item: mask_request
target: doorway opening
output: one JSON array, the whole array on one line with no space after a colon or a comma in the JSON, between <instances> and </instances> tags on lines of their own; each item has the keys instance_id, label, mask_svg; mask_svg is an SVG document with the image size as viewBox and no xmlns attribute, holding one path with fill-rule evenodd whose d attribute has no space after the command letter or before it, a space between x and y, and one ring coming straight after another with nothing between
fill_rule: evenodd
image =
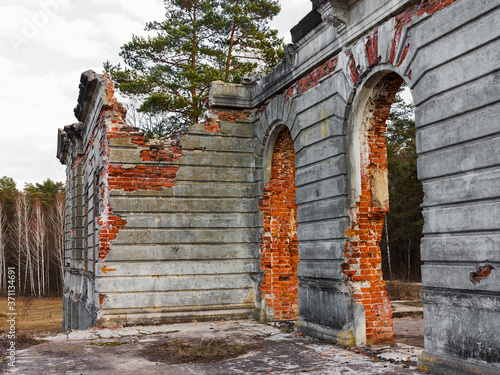
<instances>
[{"instance_id":1,"label":"doorway opening","mask_svg":"<svg viewBox=\"0 0 500 375\"><path fill-rule=\"evenodd\" d=\"M422 183L418 180L417 171L416 135L413 102L408 87L404 83L396 95L389 117L387 129L385 133L388 166L389 202L389 210L384 217L384 227L380 244L382 255L382 269L388 295L393 307L394 341L424 348L423 325L423 305L420 298L421 282L421 273L420 246L424 219L422 214L423 190Z\"/></svg>"},{"instance_id":2,"label":"doorway opening","mask_svg":"<svg viewBox=\"0 0 500 375\"><path fill-rule=\"evenodd\" d=\"M265 320L271 321L280 320L295 320L298 315L298 288L297 265L299 261L297 233L297 207L295 197L295 154L291 134L287 127L282 126L275 130L276 134L271 134L271 139L275 139L274 145L267 144L272 154L267 162L270 166L270 173L258 206L264 217L263 233L261 238L260 253L260 263L262 278L260 283L261 305Z\"/></svg>"},{"instance_id":3,"label":"doorway opening","mask_svg":"<svg viewBox=\"0 0 500 375\"><path fill-rule=\"evenodd\" d=\"M396 252L403 251L397 247L390 248L392 238L400 237L401 233L420 225L420 239L422 221L417 223L409 221L409 227L401 228L402 222L397 222L406 214L404 204L395 204L395 192L404 195L403 177L408 178L412 184L417 184L416 173L415 132L412 114L408 114L412 121L399 121L402 113L396 113L394 109L400 99L397 94L404 81L399 75L393 72L382 71L375 74L368 80L359 94L353 110L351 125L350 151L351 186L350 227L347 231L348 237L345 251L346 261L344 272L347 276L355 302L361 304L365 308L366 343L370 345L394 341L393 320L393 307L386 286L390 270L396 276L394 259L398 259ZM419 258L414 257L414 264L420 269ZM390 216L392 203L396 206L393 217ZM407 159L404 165L400 165L404 159L413 158L410 163ZM419 249L419 244L414 240L414 245ZM389 221L388 231L384 229ZM415 170L410 172L412 165Z\"/></svg>"}]
</instances>

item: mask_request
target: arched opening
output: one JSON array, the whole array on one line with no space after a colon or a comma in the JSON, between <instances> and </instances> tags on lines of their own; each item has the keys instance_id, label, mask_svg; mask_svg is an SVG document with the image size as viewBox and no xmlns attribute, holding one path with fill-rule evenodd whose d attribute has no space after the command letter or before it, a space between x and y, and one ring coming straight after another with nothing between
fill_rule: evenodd
<instances>
[{"instance_id":1,"label":"arched opening","mask_svg":"<svg viewBox=\"0 0 500 375\"><path fill-rule=\"evenodd\" d=\"M279 126L271 135L268 142L266 153L268 157L267 164L264 169L264 178L265 186L259 204L259 208L263 215L263 231L260 248L260 265L262 276L260 284L261 307L265 320L292 320L298 317L298 288L297 265L299 260L297 234L297 207L295 197L295 154L291 134L287 127Z\"/></svg>"},{"instance_id":2,"label":"arched opening","mask_svg":"<svg viewBox=\"0 0 500 375\"><path fill-rule=\"evenodd\" d=\"M350 225L345 251L346 261L344 272L347 276L352 292L354 301L364 306L366 327L366 344L376 344L394 341L393 322L393 308L386 289L387 274L383 275L381 240L389 237L384 230L385 218L390 209L390 205L387 140L394 142L394 139L385 138L392 105L399 89L404 81L399 75L393 72L382 71L375 74L366 82L358 96L354 106L350 132L350 156L351 188ZM402 250L392 248L392 253ZM382 248L387 251L385 242Z\"/></svg>"}]
</instances>

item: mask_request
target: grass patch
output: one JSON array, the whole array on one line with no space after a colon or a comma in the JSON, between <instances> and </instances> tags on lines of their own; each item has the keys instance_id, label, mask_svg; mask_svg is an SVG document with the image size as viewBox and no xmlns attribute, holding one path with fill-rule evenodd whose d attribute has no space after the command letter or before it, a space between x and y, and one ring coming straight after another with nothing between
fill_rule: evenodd
<instances>
[{"instance_id":1,"label":"grass patch","mask_svg":"<svg viewBox=\"0 0 500 375\"><path fill-rule=\"evenodd\" d=\"M16 332L18 336L21 333L32 334L36 333L57 332L61 332L63 314L62 307L62 297L44 297L40 298L26 297L16 297L15 304L17 314L16 319ZM10 327L7 321L8 306L7 302L7 298L0 298L0 333L3 334L7 332Z\"/></svg>"},{"instance_id":2,"label":"grass patch","mask_svg":"<svg viewBox=\"0 0 500 375\"><path fill-rule=\"evenodd\" d=\"M407 283L395 280L387 280L386 283L386 291L388 292L388 296L390 300L420 300L420 290L422 289L422 285L419 283Z\"/></svg>"},{"instance_id":3,"label":"grass patch","mask_svg":"<svg viewBox=\"0 0 500 375\"><path fill-rule=\"evenodd\" d=\"M420 301L410 301L402 302L401 304L406 306L419 307L423 307L423 303L419 300Z\"/></svg>"},{"instance_id":4,"label":"grass patch","mask_svg":"<svg viewBox=\"0 0 500 375\"><path fill-rule=\"evenodd\" d=\"M18 350L24 349L30 346L40 344L46 341L35 339L32 334L24 332L20 333L16 333L15 343L15 349ZM0 340L0 355L5 356L10 347L11 339L5 338L7 339Z\"/></svg>"},{"instance_id":5,"label":"grass patch","mask_svg":"<svg viewBox=\"0 0 500 375\"><path fill-rule=\"evenodd\" d=\"M114 347L124 345L129 343L125 342L103 342L101 343L91 343L88 345L92 345L104 347Z\"/></svg>"},{"instance_id":6,"label":"grass patch","mask_svg":"<svg viewBox=\"0 0 500 375\"><path fill-rule=\"evenodd\" d=\"M293 333L294 331L295 320L286 320L284 321L279 321L271 323L271 325L275 327L280 329L281 332L286 333Z\"/></svg>"},{"instance_id":7,"label":"grass patch","mask_svg":"<svg viewBox=\"0 0 500 375\"><path fill-rule=\"evenodd\" d=\"M257 345L240 345L228 343L223 339L201 339L185 340L177 339L164 341L154 344L143 350L143 355L149 360L155 362L167 362L172 364L189 363L210 363L222 361L228 359L235 358L257 348Z\"/></svg>"}]
</instances>

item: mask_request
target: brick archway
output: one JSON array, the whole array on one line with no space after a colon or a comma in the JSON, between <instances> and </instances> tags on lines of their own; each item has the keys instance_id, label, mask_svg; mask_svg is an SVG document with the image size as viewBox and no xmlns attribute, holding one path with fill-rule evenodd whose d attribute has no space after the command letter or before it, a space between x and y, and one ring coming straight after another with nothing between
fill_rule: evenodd
<instances>
[{"instance_id":1,"label":"brick archway","mask_svg":"<svg viewBox=\"0 0 500 375\"><path fill-rule=\"evenodd\" d=\"M393 342L392 305L389 300L382 275L382 259L379 245L382 235L384 215L389 211L389 199L386 143L384 135L392 104L403 79L396 73L382 71L374 75L365 85L369 89L363 89L354 108L353 119L351 123L351 186L350 227L346 232L348 237L345 247L346 262L342 268L349 281L354 301L364 307L366 327L366 344Z\"/></svg>"},{"instance_id":2,"label":"brick archway","mask_svg":"<svg viewBox=\"0 0 500 375\"><path fill-rule=\"evenodd\" d=\"M298 253L297 228L297 205L295 199L295 154L291 134L287 127L280 127L272 151L269 180L264 188L262 197L259 203L259 208L264 215L263 231L260 248L260 264L262 275L260 286L263 310L266 320L283 320L296 319L298 315L298 288L297 265L299 260Z\"/></svg>"}]
</instances>

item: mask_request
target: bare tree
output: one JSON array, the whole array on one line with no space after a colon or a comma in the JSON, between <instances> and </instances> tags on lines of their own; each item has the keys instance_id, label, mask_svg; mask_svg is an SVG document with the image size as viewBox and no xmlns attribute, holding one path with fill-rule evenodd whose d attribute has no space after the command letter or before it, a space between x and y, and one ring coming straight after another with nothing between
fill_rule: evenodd
<instances>
[{"instance_id":1,"label":"bare tree","mask_svg":"<svg viewBox=\"0 0 500 375\"><path fill-rule=\"evenodd\" d=\"M14 221L11 227L13 234L13 239L12 243L14 252L14 256L17 261L18 279L18 291L20 292L23 285L21 274L22 276L21 270L22 256L25 252L23 249L23 241L25 229L23 225L23 193L17 193L14 198Z\"/></svg>"},{"instance_id":2,"label":"bare tree","mask_svg":"<svg viewBox=\"0 0 500 375\"><path fill-rule=\"evenodd\" d=\"M24 193L20 192L16 194L14 202L15 208L15 221L13 226L13 230L15 234L14 239L14 246L17 253L16 255L17 259L19 276L19 291L21 291L21 285L25 294L29 283L31 294L35 294L35 288L33 271L31 246L29 232L29 207L27 198ZM24 266L24 283L21 282L21 274L22 266Z\"/></svg>"},{"instance_id":3,"label":"bare tree","mask_svg":"<svg viewBox=\"0 0 500 375\"><path fill-rule=\"evenodd\" d=\"M392 269L390 251L388 225L387 219L387 215L384 216L385 236L385 243L388 261L389 277L390 280L392 280Z\"/></svg>"},{"instance_id":4,"label":"bare tree","mask_svg":"<svg viewBox=\"0 0 500 375\"><path fill-rule=\"evenodd\" d=\"M51 219L50 227L54 237L54 245L51 252L51 258L58 266L60 281L59 285L63 285L64 271L64 232L65 210L65 198L64 194L57 194L54 203L54 210Z\"/></svg>"},{"instance_id":5,"label":"bare tree","mask_svg":"<svg viewBox=\"0 0 500 375\"><path fill-rule=\"evenodd\" d=\"M31 232L30 230L31 238L30 245L32 261L34 262L33 267L36 271L36 277L37 281L36 283L38 291L38 297L45 293L45 256L44 251L46 239L46 229L44 213L40 200L41 199L35 198L31 212Z\"/></svg>"}]
</instances>

